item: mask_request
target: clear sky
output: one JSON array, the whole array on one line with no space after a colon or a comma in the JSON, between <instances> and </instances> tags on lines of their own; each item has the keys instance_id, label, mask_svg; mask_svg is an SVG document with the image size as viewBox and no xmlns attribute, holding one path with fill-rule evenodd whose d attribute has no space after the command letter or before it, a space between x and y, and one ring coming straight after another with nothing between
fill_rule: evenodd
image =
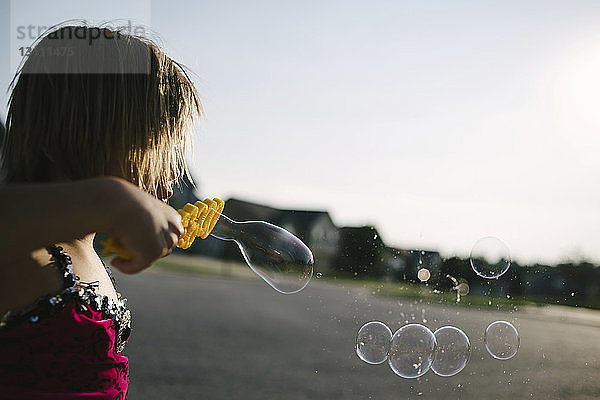
<instances>
[{"instance_id":1,"label":"clear sky","mask_svg":"<svg viewBox=\"0 0 600 400\"><path fill-rule=\"evenodd\" d=\"M18 47L17 27L24 24L49 25L71 18L83 18L94 22L118 18L148 25L173 58L188 66L202 98L208 117L199 130L191 162L203 196L227 198L233 196L278 207L329 210L336 225L374 224L387 244L405 248L439 249L444 255L467 255L476 239L490 235L503 239L518 262L551 262L585 258L600 261L600 2L596 1L203 1L105 1L94 6L92 2L68 1L20 1L2 3L4 27L0 48L13 61ZM0 67L0 81L3 94L14 71L11 60ZM6 115L5 94L0 113Z\"/></svg>"}]
</instances>

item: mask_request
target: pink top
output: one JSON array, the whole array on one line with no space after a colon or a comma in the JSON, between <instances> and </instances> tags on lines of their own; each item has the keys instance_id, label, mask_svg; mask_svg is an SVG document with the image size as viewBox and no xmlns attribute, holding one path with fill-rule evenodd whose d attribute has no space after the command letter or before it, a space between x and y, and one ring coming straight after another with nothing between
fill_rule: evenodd
<instances>
[{"instance_id":1,"label":"pink top","mask_svg":"<svg viewBox=\"0 0 600 400\"><path fill-rule=\"evenodd\" d=\"M130 334L130 313L125 306L126 299L121 299L116 303L105 296L96 295L97 282L83 283L73 272L70 258L60 247L52 246L47 248L55 265L63 270L64 288L59 294L42 296L33 304L7 313L0 321L0 398L19 399L126 399L129 381L129 362L122 352Z\"/></svg>"}]
</instances>

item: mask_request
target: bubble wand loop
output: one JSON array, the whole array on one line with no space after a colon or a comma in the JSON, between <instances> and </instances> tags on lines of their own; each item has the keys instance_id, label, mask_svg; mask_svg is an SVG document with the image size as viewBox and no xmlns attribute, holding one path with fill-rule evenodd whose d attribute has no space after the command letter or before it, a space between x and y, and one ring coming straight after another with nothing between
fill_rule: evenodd
<instances>
[{"instance_id":1,"label":"bubble wand loop","mask_svg":"<svg viewBox=\"0 0 600 400\"><path fill-rule=\"evenodd\" d=\"M297 293L305 287L312 277L314 260L311 251L300 239L281 227L262 221L253 221L237 222L222 214L224 203L221 199L216 198L198 201L194 204L187 203L182 209L177 210L181 217L184 230L177 243L177 248L188 249L197 237L205 240L209 235L221 240L236 242L246 262L253 271L278 292L286 294ZM114 236L100 242L104 247L102 255L114 254L125 259L130 259L131 255Z\"/></svg>"}]
</instances>

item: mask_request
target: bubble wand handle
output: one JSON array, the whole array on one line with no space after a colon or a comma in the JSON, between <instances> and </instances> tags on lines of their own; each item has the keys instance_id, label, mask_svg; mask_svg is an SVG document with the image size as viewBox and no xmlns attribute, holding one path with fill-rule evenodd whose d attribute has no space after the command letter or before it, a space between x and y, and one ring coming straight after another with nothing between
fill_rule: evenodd
<instances>
[{"instance_id":1,"label":"bubble wand handle","mask_svg":"<svg viewBox=\"0 0 600 400\"><path fill-rule=\"evenodd\" d=\"M218 220L224 207L224 201L214 197L214 199L206 199L203 201L198 201L194 204L187 203L183 208L177 211L180 215L184 231L179 238L176 246L183 249L188 249L197 237L204 239L208 237ZM105 255L115 254L119 257L125 259L131 259L131 255L123 245L114 237L110 237L100 242L103 247L102 254Z\"/></svg>"}]
</instances>

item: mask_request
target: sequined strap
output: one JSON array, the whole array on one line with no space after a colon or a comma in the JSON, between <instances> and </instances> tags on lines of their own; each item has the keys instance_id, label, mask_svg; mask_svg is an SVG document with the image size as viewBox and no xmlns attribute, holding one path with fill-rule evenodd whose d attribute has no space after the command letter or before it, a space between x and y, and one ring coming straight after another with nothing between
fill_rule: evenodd
<instances>
[{"instance_id":1,"label":"sequined strap","mask_svg":"<svg viewBox=\"0 0 600 400\"><path fill-rule=\"evenodd\" d=\"M63 290L76 285L80 279L74 272L71 257L65 253L62 247L55 245L53 245L46 248L46 252L47 251L51 257L50 259L54 265L60 269L63 274Z\"/></svg>"}]
</instances>

